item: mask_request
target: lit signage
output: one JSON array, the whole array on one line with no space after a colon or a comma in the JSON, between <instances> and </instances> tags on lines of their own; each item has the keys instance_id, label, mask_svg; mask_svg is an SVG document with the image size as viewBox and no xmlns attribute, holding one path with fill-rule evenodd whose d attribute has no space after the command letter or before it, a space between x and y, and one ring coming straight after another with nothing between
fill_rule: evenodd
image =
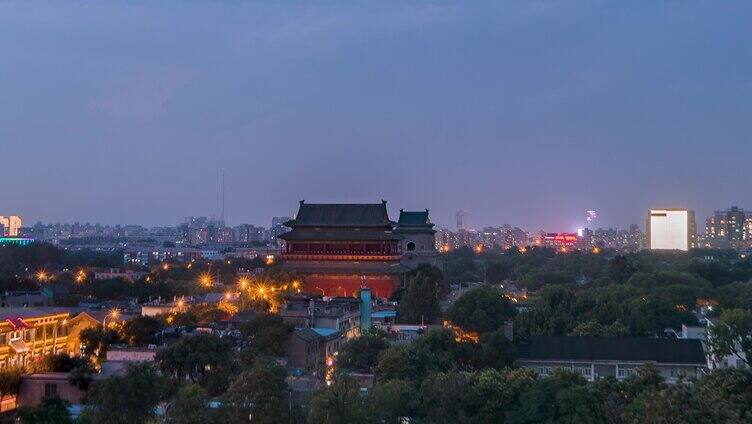
<instances>
[{"instance_id":1,"label":"lit signage","mask_svg":"<svg viewBox=\"0 0 752 424\"><path fill-rule=\"evenodd\" d=\"M546 241L561 244L571 244L575 243L578 239L577 233L547 233L544 237Z\"/></svg>"}]
</instances>

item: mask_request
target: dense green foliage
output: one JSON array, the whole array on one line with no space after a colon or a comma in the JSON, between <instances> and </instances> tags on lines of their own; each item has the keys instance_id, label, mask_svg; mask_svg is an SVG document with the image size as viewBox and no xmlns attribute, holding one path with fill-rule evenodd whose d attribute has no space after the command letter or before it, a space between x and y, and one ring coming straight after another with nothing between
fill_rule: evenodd
<instances>
[{"instance_id":1,"label":"dense green foliage","mask_svg":"<svg viewBox=\"0 0 752 424\"><path fill-rule=\"evenodd\" d=\"M258 360L253 367L237 376L232 382L223 397L223 421L230 423L247 423L249 415L253 417L251 421L255 423L270 424L290 422L292 413L291 396L285 380L287 374L285 369L275 364L265 360Z\"/></svg>"},{"instance_id":2,"label":"dense green foliage","mask_svg":"<svg viewBox=\"0 0 752 424\"><path fill-rule=\"evenodd\" d=\"M159 369L163 374L178 383L188 380L199 385L211 395L215 396L224 392L227 388L229 378L236 372L236 366L231 343L227 340L212 334L199 333L194 335L183 337L175 343L159 351L156 358Z\"/></svg>"},{"instance_id":3,"label":"dense green foliage","mask_svg":"<svg viewBox=\"0 0 752 424\"><path fill-rule=\"evenodd\" d=\"M166 410L165 424L187 424L216 422L218 418L218 412L209 407L210 399L206 391L196 384L189 383L180 388Z\"/></svg>"},{"instance_id":4,"label":"dense green foliage","mask_svg":"<svg viewBox=\"0 0 752 424\"><path fill-rule=\"evenodd\" d=\"M450 282L463 276L457 272L458 265L473 261L475 272L471 279L488 281L493 284L512 279L518 286L530 290L524 312L515 316L515 329L518 335L537 334L621 335L648 336L660 335L667 329L679 330L682 324L697 325L697 320L693 312L697 299L714 299L718 306L713 312L735 308L752 310L752 259L742 257L735 251L701 250L686 252L643 252L626 254L579 252L560 254L550 249L532 248L523 253L515 249L504 252L496 250L475 254L468 249L461 249L447 255L444 269ZM475 313L469 306L455 316L461 319ZM474 326L466 322L463 327L469 328ZM448 316L454 321L451 309Z\"/></svg>"},{"instance_id":5,"label":"dense green foliage","mask_svg":"<svg viewBox=\"0 0 752 424\"><path fill-rule=\"evenodd\" d=\"M502 296L501 291L488 285L480 288L469 291L461 296L447 311L446 318L454 324L460 326L465 330L480 333L496 331L515 315L515 311L509 300Z\"/></svg>"},{"instance_id":6,"label":"dense green foliage","mask_svg":"<svg viewBox=\"0 0 752 424\"><path fill-rule=\"evenodd\" d=\"M414 324L424 323L429 324L434 323L439 317L441 312L440 303L449 292L449 285L445 280L441 271L437 268L423 264L405 276L405 285L395 296L399 301L398 315L400 322Z\"/></svg>"},{"instance_id":7,"label":"dense green foliage","mask_svg":"<svg viewBox=\"0 0 752 424\"><path fill-rule=\"evenodd\" d=\"M727 356L732 355L747 366L752 366L752 311L741 309L729 309L722 312L720 317L709 329L707 344L708 351L716 358L721 358Z\"/></svg>"},{"instance_id":8,"label":"dense green foliage","mask_svg":"<svg viewBox=\"0 0 752 424\"><path fill-rule=\"evenodd\" d=\"M257 359L265 357L273 357L285 355L285 345L290 333L294 330L293 326L284 322L280 316L272 314L263 313L256 316L248 322L241 326L242 343L240 356L243 363L248 366L253 366Z\"/></svg>"},{"instance_id":9,"label":"dense green foliage","mask_svg":"<svg viewBox=\"0 0 752 424\"><path fill-rule=\"evenodd\" d=\"M68 408L68 403L57 397L48 397L43 399L40 405L34 408L28 407L19 408L16 412L16 418L20 424L48 424L52 423L59 424L68 424L73 422L69 415Z\"/></svg>"},{"instance_id":10,"label":"dense green foliage","mask_svg":"<svg viewBox=\"0 0 752 424\"><path fill-rule=\"evenodd\" d=\"M711 299L713 323L707 347L716 354L752 357L752 267L749 260L733 252L699 251L684 253L644 252L622 255L611 252L558 254L552 250L532 248L525 252L490 250L477 254L466 248L448 254L443 276L436 268L422 266L410 273L395 297L400 300L399 320L410 323L449 321L453 326L430 330L410 344L391 343L385 333L371 329L340 346L334 383L315 392L302 407L296 404L286 381L287 372L273 361L284 354L291 328L280 317L249 301L241 305L254 311L235 339L202 333L182 337L159 352L155 366L140 365L130 368L124 376L91 381L86 361L53 355L37 365L42 370L71 372L76 385L90 384L83 422L108 423L155 422L155 407L164 401L166 423L247 422L288 423L395 423L399 417L410 417L412 423L659 423L752 422L752 370L746 369L717 370L685 384L667 385L650 365L622 382L610 377L590 383L578 375L561 370L546 378L537 378L531 371L513 368L515 346L504 334L504 323L513 319L517 338L532 334L611 336L656 336L668 329L699 322L693 312L698 299ZM223 261L197 264L192 268L174 265L150 270L149 278L132 283L113 279L76 285L70 273L58 273L54 283L69 288L73 299L101 295L110 298L164 296L205 292L195 278L210 269L217 280L230 283L237 277L235 266ZM103 354L112 342L140 346L159 341L154 338L165 323L166 317L139 317L107 329L93 328L82 332L85 355ZM217 306L200 305L169 315L170 325L203 326L228 314ZM50 398L38 408L19 410L20 423L54 421L66 404ZM41 267L65 263L68 254L43 246L37 253L43 258L30 260L18 249L10 257ZM448 282L475 281L491 283L452 299L444 314L439 307L449 291ZM18 370L1 370L0 393L14 393L18 387ZM375 384L366 394L349 372L373 372ZM499 283L509 280L530 292L514 299ZM286 282L290 277L271 267L263 277ZM21 274L20 280L35 285Z\"/></svg>"},{"instance_id":11,"label":"dense green foliage","mask_svg":"<svg viewBox=\"0 0 752 424\"><path fill-rule=\"evenodd\" d=\"M361 336L350 340L341 346L337 362L340 367L351 370L369 372L377 363L379 352L389 347L386 333L378 329L373 328L363 332Z\"/></svg>"},{"instance_id":12,"label":"dense green foliage","mask_svg":"<svg viewBox=\"0 0 752 424\"><path fill-rule=\"evenodd\" d=\"M97 380L91 386L87 394L87 406L83 417L84 423L111 424L121 424L144 423L155 417L155 408L167 393L167 387L163 379L149 363L131 365L124 376L111 376L104 380Z\"/></svg>"},{"instance_id":13,"label":"dense green foliage","mask_svg":"<svg viewBox=\"0 0 752 424\"><path fill-rule=\"evenodd\" d=\"M550 377L538 378L529 370L493 369L471 372L455 370L432 373L418 381L394 379L379 382L367 397L359 396L354 380L344 377L320 392L312 400L309 413L309 423L368 423L395 422L398 417L411 417L411 422L487 424L496 423L532 424L537 423L667 423L748 422L752 417L752 369L731 369L714 372L690 384L667 385L653 367L647 366L622 382L610 377L590 384L579 375L566 371L557 371Z\"/></svg>"}]
</instances>

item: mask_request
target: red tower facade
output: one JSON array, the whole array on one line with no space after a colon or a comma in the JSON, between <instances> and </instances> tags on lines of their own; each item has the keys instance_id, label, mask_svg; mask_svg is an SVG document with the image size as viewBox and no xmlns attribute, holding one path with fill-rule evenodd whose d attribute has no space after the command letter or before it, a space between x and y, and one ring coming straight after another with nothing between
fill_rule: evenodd
<instances>
[{"instance_id":1,"label":"red tower facade","mask_svg":"<svg viewBox=\"0 0 752 424\"><path fill-rule=\"evenodd\" d=\"M353 296L364 284L377 297L388 298L401 283L407 268L401 265L402 252L399 241L403 238L393 232L395 223L389 220L385 201L375 204L306 204L302 200L296 217L285 224L292 230L278 237L285 242L282 252L283 268L302 276L304 290L311 293L319 293L325 296Z\"/></svg>"}]
</instances>

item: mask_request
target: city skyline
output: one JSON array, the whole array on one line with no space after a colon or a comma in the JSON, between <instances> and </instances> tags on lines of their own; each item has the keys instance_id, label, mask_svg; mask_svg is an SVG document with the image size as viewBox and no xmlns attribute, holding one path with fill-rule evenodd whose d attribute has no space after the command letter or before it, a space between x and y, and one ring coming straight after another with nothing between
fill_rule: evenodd
<instances>
[{"instance_id":1,"label":"city skyline","mask_svg":"<svg viewBox=\"0 0 752 424\"><path fill-rule=\"evenodd\" d=\"M592 210L583 211L582 218L579 223L570 228L560 228L541 225L534 227L526 227L513 222L495 222L478 225L467 219L468 215L468 210L454 211L453 221L447 220L443 223L434 219L431 212L432 222L439 228L453 231L458 230L456 218L457 213L463 212L463 229L470 230L481 230L485 228L497 228L507 225L520 228L530 232L544 231L575 232L584 229L626 229L635 224L642 230L646 230L644 215L642 221L609 225L601 223L600 217L590 219L590 212L597 212ZM99 222L76 219L70 221L52 220L48 221L40 220L28 220L22 216L24 227L28 228L38 223L45 225L68 225L77 224L83 225L126 226L133 225L148 228L173 227L178 226L193 218L205 219L212 223L225 225L229 227L244 225L249 225L267 228L273 227L275 221L282 217L290 217L283 214L277 214L273 216L267 217L266 221L256 222L245 220L231 221L227 220L223 221L218 215L209 215L205 214L189 215L183 214L180 218L171 223L157 224L148 224L136 222ZM701 227L709 220L712 220L715 214L736 208L743 212L744 208L735 204L718 208L709 208L714 211L707 216L698 216L693 220ZM398 216L400 211L404 209L388 205L389 216ZM672 208L676 209L686 209L694 212L694 209L682 208ZM328 203L326 202L311 202L315 203ZM374 202L361 202L365 204ZM699 232L703 232L700 227ZM422 210L431 208L417 209Z\"/></svg>"},{"instance_id":2,"label":"city skyline","mask_svg":"<svg viewBox=\"0 0 752 424\"><path fill-rule=\"evenodd\" d=\"M172 225L184 215L220 215L220 174L227 172L226 221L264 223L272 216L292 214L301 198L311 202L371 202L388 199L390 210L429 208L436 224L452 229L456 209L468 210L467 224L479 228L507 223L529 229L573 230L584 225L585 210L598 210L597 226L623 228L634 222L642 227L646 209L684 207L703 218L728 205L744 206L752 193L741 174L752 152L748 111L752 109L752 46L737 41L752 37L746 18L752 10L750 3L570 3L548 4L480 2L465 5L445 3L296 5L195 2L180 8L165 4L109 3L101 5L4 3L0 6L0 46L5 54L0 59L0 131L4 160L0 178L12 182L3 191L3 214L18 213L28 222L88 222Z\"/></svg>"}]
</instances>

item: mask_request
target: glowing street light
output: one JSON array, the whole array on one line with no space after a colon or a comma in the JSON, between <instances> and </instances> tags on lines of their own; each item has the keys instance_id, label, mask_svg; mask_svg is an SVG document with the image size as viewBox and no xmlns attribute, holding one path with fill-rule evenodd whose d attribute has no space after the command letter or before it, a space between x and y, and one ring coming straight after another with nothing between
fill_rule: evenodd
<instances>
[{"instance_id":1,"label":"glowing street light","mask_svg":"<svg viewBox=\"0 0 752 424\"><path fill-rule=\"evenodd\" d=\"M49 279L49 275L43 270L39 270L36 274L36 279L41 282L46 281Z\"/></svg>"},{"instance_id":2,"label":"glowing street light","mask_svg":"<svg viewBox=\"0 0 752 424\"><path fill-rule=\"evenodd\" d=\"M249 283L249 279L246 277L240 277L238 280L238 284L241 289L244 290L248 287Z\"/></svg>"},{"instance_id":3,"label":"glowing street light","mask_svg":"<svg viewBox=\"0 0 752 424\"><path fill-rule=\"evenodd\" d=\"M199 281L202 286L208 287L212 286L212 278L210 274L206 273L202 273L199 277Z\"/></svg>"},{"instance_id":4,"label":"glowing street light","mask_svg":"<svg viewBox=\"0 0 752 424\"><path fill-rule=\"evenodd\" d=\"M116 309L112 309L103 319L103 328L106 328L106 321L108 317L112 319L117 319L119 316L119 311Z\"/></svg>"},{"instance_id":5,"label":"glowing street light","mask_svg":"<svg viewBox=\"0 0 752 424\"><path fill-rule=\"evenodd\" d=\"M162 266L162 269L165 271L169 270L169 265L168 263L164 263Z\"/></svg>"},{"instance_id":6,"label":"glowing street light","mask_svg":"<svg viewBox=\"0 0 752 424\"><path fill-rule=\"evenodd\" d=\"M265 261L266 265L273 265L275 260L275 259L274 255L268 255L265 257Z\"/></svg>"},{"instance_id":7,"label":"glowing street light","mask_svg":"<svg viewBox=\"0 0 752 424\"><path fill-rule=\"evenodd\" d=\"M79 270L76 274L74 279L75 281L75 282L79 283L83 282L86 278L86 274L85 271L81 270Z\"/></svg>"}]
</instances>

